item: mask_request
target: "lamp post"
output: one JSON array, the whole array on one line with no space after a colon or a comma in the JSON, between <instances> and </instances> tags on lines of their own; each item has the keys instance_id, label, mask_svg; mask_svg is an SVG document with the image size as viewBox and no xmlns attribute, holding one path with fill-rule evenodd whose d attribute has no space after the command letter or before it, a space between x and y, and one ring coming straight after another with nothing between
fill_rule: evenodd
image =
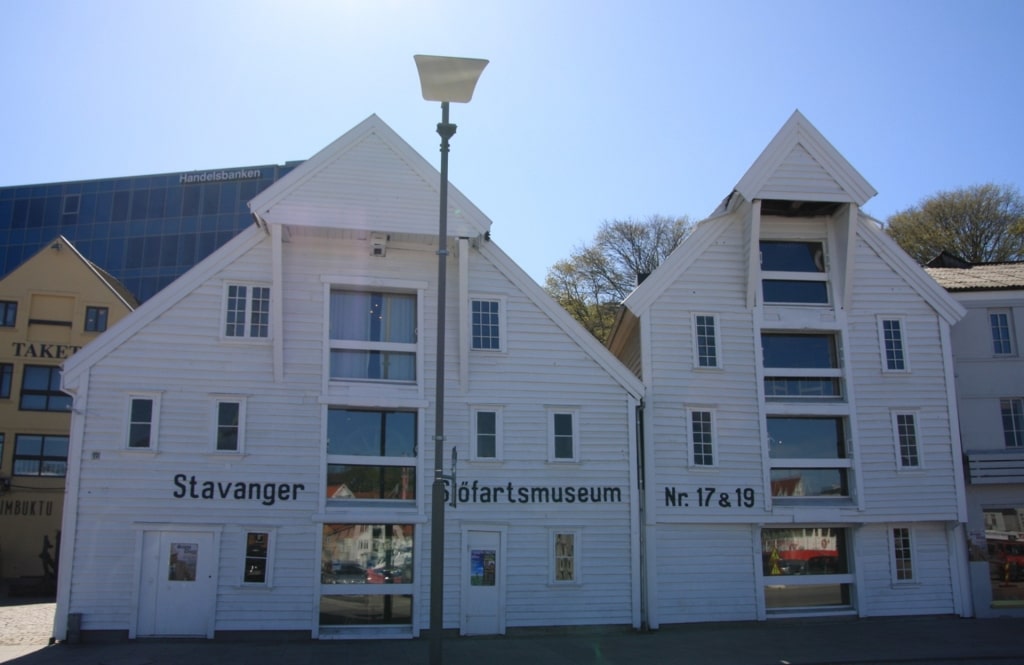
<instances>
[{"instance_id":1,"label":"lamp post","mask_svg":"<svg viewBox=\"0 0 1024 665\"><path fill-rule=\"evenodd\" d=\"M449 122L449 102L469 102L480 75L487 64L488 60L437 56L415 55L424 100L441 102L442 120L437 126L437 133L441 136L440 199L438 246L437 312L434 459L434 477L432 487L431 524L430 603L430 665L442 665L444 543L444 476L443 472L446 288L446 274L448 250L447 231L448 167L449 141L456 131L456 125Z\"/></svg>"}]
</instances>

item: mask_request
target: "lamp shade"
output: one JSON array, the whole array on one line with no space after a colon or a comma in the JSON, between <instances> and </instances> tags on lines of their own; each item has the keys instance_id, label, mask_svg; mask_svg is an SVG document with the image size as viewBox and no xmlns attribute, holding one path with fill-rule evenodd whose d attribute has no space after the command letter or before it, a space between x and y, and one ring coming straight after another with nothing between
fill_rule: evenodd
<instances>
[{"instance_id":1,"label":"lamp shade","mask_svg":"<svg viewBox=\"0 0 1024 665\"><path fill-rule=\"evenodd\" d=\"M477 82L483 70L489 61L482 59L421 55L414 55L419 74L423 98L429 101L454 102L470 102Z\"/></svg>"}]
</instances>

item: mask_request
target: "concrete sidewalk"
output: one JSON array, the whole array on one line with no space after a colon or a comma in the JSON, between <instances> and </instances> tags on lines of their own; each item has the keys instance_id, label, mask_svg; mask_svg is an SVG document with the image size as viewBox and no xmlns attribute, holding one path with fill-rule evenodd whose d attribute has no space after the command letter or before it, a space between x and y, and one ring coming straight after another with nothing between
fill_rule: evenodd
<instances>
[{"instance_id":1,"label":"concrete sidewalk","mask_svg":"<svg viewBox=\"0 0 1024 665\"><path fill-rule=\"evenodd\" d=\"M1024 663L1024 619L961 619L949 617L913 617L909 618L787 620L756 623L690 624L665 628L653 633L638 633L620 628L557 631L517 632L505 637L475 638L445 637L444 664L448 665L642 665L651 664L694 665L777 665L914 663L975 665ZM0 647L0 657L18 665L248 665L252 663L290 665L321 665L325 662L342 662L346 665L427 665L429 641L423 638L415 640L304 641L292 642L259 641L147 640L107 644L53 645L26 653L25 647Z\"/></svg>"}]
</instances>

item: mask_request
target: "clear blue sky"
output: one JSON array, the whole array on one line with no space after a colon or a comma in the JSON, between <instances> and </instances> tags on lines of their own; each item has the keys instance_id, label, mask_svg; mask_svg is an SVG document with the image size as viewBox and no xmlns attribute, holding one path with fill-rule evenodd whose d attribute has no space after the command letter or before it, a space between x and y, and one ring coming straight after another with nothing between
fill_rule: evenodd
<instances>
[{"instance_id":1,"label":"clear blue sky","mask_svg":"<svg viewBox=\"0 0 1024 665\"><path fill-rule=\"evenodd\" d=\"M437 166L439 105L421 100L414 53L489 58L472 103L452 105L452 121L460 126L452 144L450 180L492 219L492 238L539 283L551 265L591 238L601 221L658 214L703 219L724 198L794 110L799 109L879 192L864 208L880 221L938 191L987 182L1024 187L1024 44L1024 0L703 0L426 0L304 1L224 0L0 0L0 186L273 163L308 158L374 112Z\"/></svg>"}]
</instances>

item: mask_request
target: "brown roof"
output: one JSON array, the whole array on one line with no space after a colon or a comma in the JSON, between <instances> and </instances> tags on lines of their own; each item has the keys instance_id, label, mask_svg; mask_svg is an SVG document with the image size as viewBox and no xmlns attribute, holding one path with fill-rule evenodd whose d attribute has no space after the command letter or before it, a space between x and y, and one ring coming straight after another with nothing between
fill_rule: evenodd
<instances>
[{"instance_id":1,"label":"brown roof","mask_svg":"<svg viewBox=\"0 0 1024 665\"><path fill-rule=\"evenodd\" d=\"M926 272L934 278L941 286L950 291L992 290L1001 289L1024 289L1024 262L1009 262L1003 263L969 265L963 268L943 267L925 267Z\"/></svg>"}]
</instances>

